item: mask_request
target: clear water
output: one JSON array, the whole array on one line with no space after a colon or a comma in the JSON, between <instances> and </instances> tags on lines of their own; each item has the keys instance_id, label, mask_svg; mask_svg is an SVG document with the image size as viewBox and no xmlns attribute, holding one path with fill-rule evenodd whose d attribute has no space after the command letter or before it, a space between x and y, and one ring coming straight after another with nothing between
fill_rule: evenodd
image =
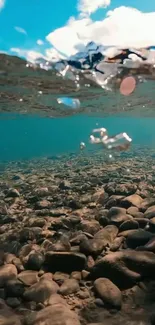
<instances>
[{"instance_id":1,"label":"clear water","mask_svg":"<svg viewBox=\"0 0 155 325\"><path fill-rule=\"evenodd\" d=\"M89 143L89 136L97 122L99 127L103 126L109 130L109 135L117 134L124 131L128 133L133 140L133 144L143 146L143 145L154 148L155 138L154 126L155 120L152 118L133 118L105 117L107 118L99 117L99 118L87 116L86 115L52 119L33 116L18 116L6 119L5 114L0 121L0 145L1 161L8 161L24 159L30 159L40 157L46 157L59 155L73 152L79 154L81 141L85 142L89 151L95 148ZM103 155L105 151L103 148Z\"/></svg>"}]
</instances>

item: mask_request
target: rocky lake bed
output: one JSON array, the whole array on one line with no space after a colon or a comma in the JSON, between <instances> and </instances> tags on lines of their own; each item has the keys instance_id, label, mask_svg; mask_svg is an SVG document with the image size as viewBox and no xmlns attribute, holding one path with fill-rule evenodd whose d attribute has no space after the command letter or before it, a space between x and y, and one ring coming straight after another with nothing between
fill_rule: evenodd
<instances>
[{"instance_id":1,"label":"rocky lake bed","mask_svg":"<svg viewBox=\"0 0 155 325\"><path fill-rule=\"evenodd\" d=\"M0 168L0 325L102 325L125 324L151 325L155 324L155 175L154 152L139 148L127 155L122 155L112 160L106 160L100 152L94 155L81 154L58 157L18 162L1 163Z\"/></svg>"}]
</instances>

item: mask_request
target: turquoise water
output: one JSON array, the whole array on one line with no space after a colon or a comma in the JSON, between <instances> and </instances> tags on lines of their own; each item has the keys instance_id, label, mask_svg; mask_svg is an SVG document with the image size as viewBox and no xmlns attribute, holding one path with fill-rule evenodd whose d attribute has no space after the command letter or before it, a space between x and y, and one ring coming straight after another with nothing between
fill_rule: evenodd
<instances>
[{"instance_id":1,"label":"turquoise water","mask_svg":"<svg viewBox=\"0 0 155 325\"><path fill-rule=\"evenodd\" d=\"M9 160L30 159L40 157L51 156L72 152L79 153L79 147L81 141L85 142L88 149L94 149L94 145L89 144L89 137L92 131L96 127L104 127L108 129L109 135L113 135L122 132L127 132L129 136L133 139L133 144L146 145L155 147L155 133L154 131L155 119L151 118L140 119L138 118L119 118L121 117L100 118L85 116L75 116L63 118L46 118L27 116L25 117L17 116L13 119L6 118L3 115L3 119L0 119L0 161ZM97 122L99 126L95 126Z\"/></svg>"}]
</instances>

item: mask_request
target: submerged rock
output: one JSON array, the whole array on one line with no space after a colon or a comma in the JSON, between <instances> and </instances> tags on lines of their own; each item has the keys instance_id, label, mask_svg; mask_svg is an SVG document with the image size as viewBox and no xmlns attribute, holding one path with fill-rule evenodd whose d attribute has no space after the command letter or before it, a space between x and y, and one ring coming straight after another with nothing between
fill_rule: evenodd
<instances>
[{"instance_id":1,"label":"submerged rock","mask_svg":"<svg viewBox=\"0 0 155 325\"><path fill-rule=\"evenodd\" d=\"M80 251L88 255L97 255L101 253L107 246L108 244L109 248L113 243L113 242L116 237L118 233L118 229L117 227L113 225L109 225L99 231L95 234L93 239L81 241L80 246Z\"/></svg>"},{"instance_id":2,"label":"submerged rock","mask_svg":"<svg viewBox=\"0 0 155 325\"><path fill-rule=\"evenodd\" d=\"M90 277L96 279L101 277L105 277L109 279L116 285L121 289L130 288L136 283L142 279L146 277L155 278L155 255L150 252L143 252L131 250L126 250L118 252L111 253L100 259L94 266L91 270Z\"/></svg>"},{"instance_id":3,"label":"submerged rock","mask_svg":"<svg viewBox=\"0 0 155 325\"><path fill-rule=\"evenodd\" d=\"M59 286L54 281L42 278L39 282L33 285L25 291L24 296L25 299L30 301L34 301L38 303L40 302L46 304L48 304L48 300L50 299L51 295L57 293Z\"/></svg>"},{"instance_id":4,"label":"submerged rock","mask_svg":"<svg viewBox=\"0 0 155 325\"><path fill-rule=\"evenodd\" d=\"M80 290L79 284L77 280L73 279L69 279L65 280L58 291L58 293L59 293L66 296L67 295L75 293Z\"/></svg>"},{"instance_id":5,"label":"submerged rock","mask_svg":"<svg viewBox=\"0 0 155 325\"><path fill-rule=\"evenodd\" d=\"M40 311L32 315L26 317L25 321L25 325L51 325L51 319L52 321L52 325L80 325L80 321L79 321L78 317L75 312L71 311L68 307L63 304L56 301L56 303L51 306L47 307Z\"/></svg>"},{"instance_id":6,"label":"submerged rock","mask_svg":"<svg viewBox=\"0 0 155 325\"><path fill-rule=\"evenodd\" d=\"M45 256L45 262L47 269L52 271L54 272L59 271L63 272L70 273L74 271L80 271L84 269L86 264L86 258L84 254L71 252L47 252Z\"/></svg>"},{"instance_id":7,"label":"submerged rock","mask_svg":"<svg viewBox=\"0 0 155 325\"><path fill-rule=\"evenodd\" d=\"M122 297L121 292L116 285L113 284L109 279L105 278L100 278L94 281L94 288L97 295L102 299L104 303L116 308L121 308L122 302Z\"/></svg>"}]
</instances>

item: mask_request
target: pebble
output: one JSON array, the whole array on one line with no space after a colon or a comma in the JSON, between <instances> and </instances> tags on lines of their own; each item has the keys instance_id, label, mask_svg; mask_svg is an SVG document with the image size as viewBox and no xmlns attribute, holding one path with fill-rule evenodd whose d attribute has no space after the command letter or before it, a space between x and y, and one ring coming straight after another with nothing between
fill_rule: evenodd
<instances>
[{"instance_id":1,"label":"pebble","mask_svg":"<svg viewBox=\"0 0 155 325\"><path fill-rule=\"evenodd\" d=\"M101 277L105 277L112 281L118 288L123 289L131 288L138 281L140 281L142 276L146 276L145 277L153 275L155 271L155 255L150 252L144 252L132 250L123 250L125 251L120 251L109 254L97 261L92 269L90 274L91 278L96 279Z\"/></svg>"},{"instance_id":2,"label":"pebble","mask_svg":"<svg viewBox=\"0 0 155 325\"><path fill-rule=\"evenodd\" d=\"M39 281L38 272L34 271L27 270L25 271L24 271L18 274L18 278L24 285L29 286L30 286L38 282Z\"/></svg>"},{"instance_id":3,"label":"pebble","mask_svg":"<svg viewBox=\"0 0 155 325\"><path fill-rule=\"evenodd\" d=\"M119 230L120 232L123 231L134 229L138 229L139 227L139 225L137 221L133 220L129 220L125 221L120 225Z\"/></svg>"},{"instance_id":4,"label":"pebble","mask_svg":"<svg viewBox=\"0 0 155 325\"><path fill-rule=\"evenodd\" d=\"M118 229L116 226L112 225L111 226L109 225L102 229L94 235L94 238L89 240L83 240L80 244L80 251L85 254L90 255L96 255L100 254L107 245L111 246L110 245L112 244L118 233Z\"/></svg>"},{"instance_id":5,"label":"pebble","mask_svg":"<svg viewBox=\"0 0 155 325\"><path fill-rule=\"evenodd\" d=\"M124 206L124 207L129 208L131 206L140 207L143 201L143 200L139 195L135 194L128 196L122 200L122 202Z\"/></svg>"},{"instance_id":6,"label":"pebble","mask_svg":"<svg viewBox=\"0 0 155 325\"><path fill-rule=\"evenodd\" d=\"M50 299L51 295L57 293L59 288L59 286L54 281L42 278L40 281L25 290L24 295L23 294L24 299L31 301L36 301L34 302L39 303L48 304L48 300Z\"/></svg>"},{"instance_id":7,"label":"pebble","mask_svg":"<svg viewBox=\"0 0 155 325\"><path fill-rule=\"evenodd\" d=\"M65 296L68 295L75 293L80 290L79 284L77 280L75 279L65 279L63 283L58 291L59 294L60 292L60 294Z\"/></svg>"},{"instance_id":8,"label":"pebble","mask_svg":"<svg viewBox=\"0 0 155 325\"><path fill-rule=\"evenodd\" d=\"M121 292L116 285L113 284L109 279L105 278L98 278L94 283L94 289L96 293L103 301L105 303L111 306L112 307L120 309L122 304L122 296Z\"/></svg>"},{"instance_id":9,"label":"pebble","mask_svg":"<svg viewBox=\"0 0 155 325\"><path fill-rule=\"evenodd\" d=\"M134 218L126 213L126 209L123 208L113 207L109 210L107 217L110 221L110 223L116 225L118 227L124 222L128 220L132 220Z\"/></svg>"},{"instance_id":10,"label":"pebble","mask_svg":"<svg viewBox=\"0 0 155 325\"><path fill-rule=\"evenodd\" d=\"M9 280L12 280L17 278L17 270L15 266L16 265L11 264L7 264L0 267L0 288L1 288L6 285Z\"/></svg>"}]
</instances>

